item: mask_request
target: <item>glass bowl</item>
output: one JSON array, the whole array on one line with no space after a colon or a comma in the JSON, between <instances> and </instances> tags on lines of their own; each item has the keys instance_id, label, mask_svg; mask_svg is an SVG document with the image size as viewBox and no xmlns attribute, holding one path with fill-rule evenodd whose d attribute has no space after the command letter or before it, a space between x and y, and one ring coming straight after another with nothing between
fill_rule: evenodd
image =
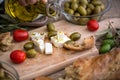
<instances>
[{"instance_id":1,"label":"glass bowl","mask_svg":"<svg viewBox=\"0 0 120 80\"><path fill-rule=\"evenodd\" d=\"M5 62L1 61L0 62L0 80L19 80L19 76L17 72L14 67L13 67L9 64Z\"/></svg>"},{"instance_id":2,"label":"glass bowl","mask_svg":"<svg viewBox=\"0 0 120 80\"><path fill-rule=\"evenodd\" d=\"M75 13L76 11L71 14L68 14L68 12L66 12L65 7L65 3L68 2L73 1L71 0L60 0L60 4L62 13L67 21L68 21L75 24L84 25L91 19L96 19L94 20L100 21L102 16L108 11L109 11L109 10L111 6L112 0L99 0L102 1L103 5L104 3L104 10L101 11L101 12L94 14L92 14L93 13L93 9L91 13L91 15L90 13L88 16L88 12L86 16L85 14L85 16L80 14L80 17L78 14L76 17ZM88 10L86 9L90 7L86 6L85 10ZM91 1L93 0L88 0L88 3ZM72 4L68 5L70 6L69 9L71 6ZM94 9L96 7L94 4ZM77 0L72 0L75 1L79 1Z\"/></svg>"}]
</instances>

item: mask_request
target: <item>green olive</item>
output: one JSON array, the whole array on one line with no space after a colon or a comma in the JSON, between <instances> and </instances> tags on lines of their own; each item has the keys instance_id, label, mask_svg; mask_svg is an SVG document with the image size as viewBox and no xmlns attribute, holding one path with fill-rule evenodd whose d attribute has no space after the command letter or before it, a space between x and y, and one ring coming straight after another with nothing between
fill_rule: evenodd
<instances>
[{"instance_id":1,"label":"green olive","mask_svg":"<svg viewBox=\"0 0 120 80\"><path fill-rule=\"evenodd\" d=\"M28 42L24 44L24 49L26 50L33 49L34 48L34 44L31 40L31 42Z\"/></svg>"},{"instance_id":2,"label":"green olive","mask_svg":"<svg viewBox=\"0 0 120 80\"><path fill-rule=\"evenodd\" d=\"M30 58L34 58L35 57L37 53L35 49L29 49L26 53L27 57Z\"/></svg>"},{"instance_id":3,"label":"green olive","mask_svg":"<svg viewBox=\"0 0 120 80\"><path fill-rule=\"evenodd\" d=\"M86 10L83 6L79 6L78 8L78 12L83 16L86 16L87 15L87 11Z\"/></svg>"},{"instance_id":4,"label":"green olive","mask_svg":"<svg viewBox=\"0 0 120 80\"><path fill-rule=\"evenodd\" d=\"M64 8L64 11L67 12L68 12L69 8Z\"/></svg>"},{"instance_id":5,"label":"green olive","mask_svg":"<svg viewBox=\"0 0 120 80\"><path fill-rule=\"evenodd\" d=\"M69 2L65 2L64 6L65 8L69 8L70 7L70 3Z\"/></svg>"},{"instance_id":6,"label":"green olive","mask_svg":"<svg viewBox=\"0 0 120 80\"><path fill-rule=\"evenodd\" d=\"M103 3L99 6L101 7L101 11L105 9L105 5Z\"/></svg>"},{"instance_id":7,"label":"green olive","mask_svg":"<svg viewBox=\"0 0 120 80\"><path fill-rule=\"evenodd\" d=\"M73 9L69 9L67 13L73 15L74 14L74 10Z\"/></svg>"},{"instance_id":8,"label":"green olive","mask_svg":"<svg viewBox=\"0 0 120 80\"><path fill-rule=\"evenodd\" d=\"M88 4L88 1L86 0L80 0L80 3L84 4Z\"/></svg>"},{"instance_id":9,"label":"green olive","mask_svg":"<svg viewBox=\"0 0 120 80\"><path fill-rule=\"evenodd\" d=\"M64 43L68 44L74 44L75 42L71 40L69 40Z\"/></svg>"},{"instance_id":10,"label":"green olive","mask_svg":"<svg viewBox=\"0 0 120 80\"><path fill-rule=\"evenodd\" d=\"M71 34L70 37L71 40L75 41L79 39L80 39L81 35L79 32L75 32Z\"/></svg>"},{"instance_id":11,"label":"green olive","mask_svg":"<svg viewBox=\"0 0 120 80\"><path fill-rule=\"evenodd\" d=\"M111 45L109 44L105 44L101 46L99 52L101 53L105 53L110 51L111 49Z\"/></svg>"},{"instance_id":12,"label":"green olive","mask_svg":"<svg viewBox=\"0 0 120 80\"><path fill-rule=\"evenodd\" d=\"M110 44L112 48L113 47L115 46L115 41L112 39L105 39L104 41L103 39L102 45L106 44Z\"/></svg>"},{"instance_id":13,"label":"green olive","mask_svg":"<svg viewBox=\"0 0 120 80\"><path fill-rule=\"evenodd\" d=\"M78 16L79 16L81 15L77 12L73 15Z\"/></svg>"},{"instance_id":14,"label":"green olive","mask_svg":"<svg viewBox=\"0 0 120 80\"><path fill-rule=\"evenodd\" d=\"M93 4L90 3L86 6L92 10L94 10L94 8L95 8Z\"/></svg>"},{"instance_id":15,"label":"green olive","mask_svg":"<svg viewBox=\"0 0 120 80\"><path fill-rule=\"evenodd\" d=\"M50 40L50 37L55 36L57 35L57 31L52 31L48 32L48 37Z\"/></svg>"},{"instance_id":16,"label":"green olive","mask_svg":"<svg viewBox=\"0 0 120 80\"><path fill-rule=\"evenodd\" d=\"M101 5L103 3L99 0L93 0L91 3L96 6Z\"/></svg>"},{"instance_id":17,"label":"green olive","mask_svg":"<svg viewBox=\"0 0 120 80\"><path fill-rule=\"evenodd\" d=\"M80 18L79 20L79 24L83 25L87 24L87 23L89 20L89 18Z\"/></svg>"},{"instance_id":18,"label":"green olive","mask_svg":"<svg viewBox=\"0 0 120 80\"><path fill-rule=\"evenodd\" d=\"M70 0L71 3L78 2L80 0Z\"/></svg>"},{"instance_id":19,"label":"green olive","mask_svg":"<svg viewBox=\"0 0 120 80\"><path fill-rule=\"evenodd\" d=\"M101 7L100 6L96 6L94 10L94 14L97 14L101 12Z\"/></svg>"},{"instance_id":20,"label":"green olive","mask_svg":"<svg viewBox=\"0 0 120 80\"><path fill-rule=\"evenodd\" d=\"M80 20L79 19L80 13L77 12L73 15L77 17L72 18L76 21Z\"/></svg>"},{"instance_id":21,"label":"green olive","mask_svg":"<svg viewBox=\"0 0 120 80\"><path fill-rule=\"evenodd\" d=\"M48 23L47 26L47 30L50 31L55 31L55 27L53 23Z\"/></svg>"},{"instance_id":22,"label":"green olive","mask_svg":"<svg viewBox=\"0 0 120 80\"><path fill-rule=\"evenodd\" d=\"M92 12L91 8L87 8L86 11L87 9L87 15L90 15Z\"/></svg>"},{"instance_id":23,"label":"green olive","mask_svg":"<svg viewBox=\"0 0 120 80\"><path fill-rule=\"evenodd\" d=\"M78 8L78 4L75 2L73 3L71 3L71 9L75 10L74 11Z\"/></svg>"},{"instance_id":24,"label":"green olive","mask_svg":"<svg viewBox=\"0 0 120 80\"><path fill-rule=\"evenodd\" d=\"M85 4L80 3L79 5L85 8L87 8L87 5Z\"/></svg>"}]
</instances>

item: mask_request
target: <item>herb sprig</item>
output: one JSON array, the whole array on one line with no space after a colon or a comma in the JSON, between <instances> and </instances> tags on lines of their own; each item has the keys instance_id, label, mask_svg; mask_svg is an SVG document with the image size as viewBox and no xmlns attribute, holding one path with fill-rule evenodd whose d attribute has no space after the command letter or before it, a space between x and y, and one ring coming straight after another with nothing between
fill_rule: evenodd
<instances>
[{"instance_id":1,"label":"herb sprig","mask_svg":"<svg viewBox=\"0 0 120 80\"><path fill-rule=\"evenodd\" d=\"M27 29L27 27L23 27L19 26L16 24L9 24L5 25L0 25L0 33L8 32L16 29Z\"/></svg>"},{"instance_id":2,"label":"herb sprig","mask_svg":"<svg viewBox=\"0 0 120 80\"><path fill-rule=\"evenodd\" d=\"M0 14L0 33L8 32L13 30L16 29L20 29L18 28L22 29L20 28L24 29L28 29L27 25L25 28L25 26L21 26L18 24L17 24L6 15L4 14Z\"/></svg>"},{"instance_id":3,"label":"herb sprig","mask_svg":"<svg viewBox=\"0 0 120 80\"><path fill-rule=\"evenodd\" d=\"M120 47L120 28L114 28L112 25L113 22L109 22L108 31L112 33L113 35L114 41L115 39L116 46L114 47Z\"/></svg>"}]
</instances>

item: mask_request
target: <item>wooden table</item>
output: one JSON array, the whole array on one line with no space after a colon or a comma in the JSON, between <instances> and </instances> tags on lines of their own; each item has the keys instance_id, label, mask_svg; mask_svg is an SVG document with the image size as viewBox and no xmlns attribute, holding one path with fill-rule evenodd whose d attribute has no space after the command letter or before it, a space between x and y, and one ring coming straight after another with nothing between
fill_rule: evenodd
<instances>
[{"instance_id":1,"label":"wooden table","mask_svg":"<svg viewBox=\"0 0 120 80\"><path fill-rule=\"evenodd\" d=\"M109 18L120 18L120 8L119 10L120 6L119 7L120 0L113 0L111 9L102 17L102 20ZM61 70L54 73L47 75L50 77L54 80L58 80L58 78L64 75L64 69L61 69Z\"/></svg>"},{"instance_id":2,"label":"wooden table","mask_svg":"<svg viewBox=\"0 0 120 80\"><path fill-rule=\"evenodd\" d=\"M112 0L112 6L110 10L103 16L102 20L109 18L120 18L120 0ZM50 77L54 80L58 80L58 78L64 75L64 69L61 70L55 73L48 75Z\"/></svg>"}]
</instances>

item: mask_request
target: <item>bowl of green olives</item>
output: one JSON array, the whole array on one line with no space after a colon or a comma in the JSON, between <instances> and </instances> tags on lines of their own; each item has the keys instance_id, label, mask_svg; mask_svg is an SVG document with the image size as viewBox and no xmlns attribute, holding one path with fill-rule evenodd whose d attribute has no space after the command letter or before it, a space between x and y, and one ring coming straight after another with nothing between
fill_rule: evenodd
<instances>
[{"instance_id":1,"label":"bowl of green olives","mask_svg":"<svg viewBox=\"0 0 120 80\"><path fill-rule=\"evenodd\" d=\"M19 76L18 73L14 67L7 63L3 61L0 61L0 80L19 80Z\"/></svg>"},{"instance_id":2,"label":"bowl of green olives","mask_svg":"<svg viewBox=\"0 0 120 80\"><path fill-rule=\"evenodd\" d=\"M102 16L108 11L109 11L109 10L111 6L112 0L60 0L61 11L67 21L68 21L75 24L86 25L86 24L90 19L94 19L95 20L100 21Z\"/></svg>"}]
</instances>

